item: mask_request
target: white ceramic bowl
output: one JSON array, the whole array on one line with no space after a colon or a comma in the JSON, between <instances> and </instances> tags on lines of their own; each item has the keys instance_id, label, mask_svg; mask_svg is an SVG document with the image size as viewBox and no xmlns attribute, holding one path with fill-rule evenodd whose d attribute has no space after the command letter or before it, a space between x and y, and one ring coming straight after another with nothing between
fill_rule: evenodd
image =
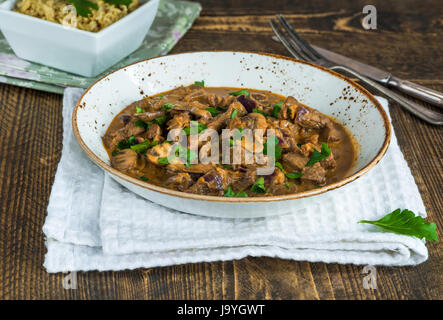
<instances>
[{"instance_id":1,"label":"white ceramic bowl","mask_svg":"<svg viewBox=\"0 0 443 320\"><path fill-rule=\"evenodd\" d=\"M207 216L228 217L257 217L280 214L308 206L314 201L320 201L328 196L332 196L336 189L354 180L367 172L382 158L389 144L390 136L390 126L388 118L382 107L372 95L357 84L327 69L297 60L285 57L259 53L235 52L194 52L167 56L146 60L127 66L112 73L99 80L88 89L78 102L73 114L73 128L76 139L87 155L113 178L132 191L145 198L160 204L180 211ZM152 95L169 90L181 85L187 85L203 78L206 86L219 86L242 87L267 90L286 96L291 95L307 105L336 118L352 132L360 147L356 164L350 175L341 181L317 189L295 194L268 197L228 198L185 193L156 186L128 176L112 168L101 139L113 118L127 105L147 95Z\"/></svg>"},{"instance_id":2,"label":"white ceramic bowl","mask_svg":"<svg viewBox=\"0 0 443 320\"><path fill-rule=\"evenodd\" d=\"M84 76L91 77L96 76L128 55L138 48L144 39L157 13L159 0L141 0L142 5L128 15L106 28L97 33L89 32L73 28L69 28L56 23L50 22L23 14L12 11L16 0L8 0L0 4L0 28L15 54L20 58Z\"/></svg>"}]
</instances>

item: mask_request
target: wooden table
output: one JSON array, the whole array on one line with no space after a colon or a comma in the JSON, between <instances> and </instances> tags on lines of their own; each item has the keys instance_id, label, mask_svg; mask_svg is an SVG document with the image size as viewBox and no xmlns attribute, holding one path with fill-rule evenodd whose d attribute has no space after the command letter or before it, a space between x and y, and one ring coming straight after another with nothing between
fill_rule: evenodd
<instances>
[{"instance_id":1,"label":"wooden table","mask_svg":"<svg viewBox=\"0 0 443 320\"><path fill-rule=\"evenodd\" d=\"M62 96L6 85L0 85L0 298L18 299L274 299L441 299L443 279L441 264L443 255L440 243L428 243L429 259L417 267L378 267L378 290L365 290L362 285L362 266L299 262L267 258L247 258L237 261L205 263L119 272L91 272L78 274L78 290L64 290L62 286L63 274L47 274L42 266L45 250L42 229L51 188L62 148ZM360 23L362 9L367 1L337 1L251 0L204 0L202 14L193 27L174 49L174 53L195 50L249 50L287 54L280 44L272 40L268 19L278 12L285 13L306 38L316 44L394 72L400 77L443 91L443 70L442 47L443 40L442 3L438 0L370 1L378 9L378 30L365 31ZM436 222L441 238L443 205L443 129L425 124L393 103L390 108L400 146L411 169L424 201L430 220Z\"/></svg>"}]
</instances>

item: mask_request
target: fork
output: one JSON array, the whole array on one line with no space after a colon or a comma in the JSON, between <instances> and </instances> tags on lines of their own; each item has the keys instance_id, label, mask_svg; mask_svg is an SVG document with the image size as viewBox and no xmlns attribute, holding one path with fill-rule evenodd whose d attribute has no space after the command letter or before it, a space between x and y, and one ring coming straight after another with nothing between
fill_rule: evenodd
<instances>
[{"instance_id":1,"label":"fork","mask_svg":"<svg viewBox=\"0 0 443 320\"><path fill-rule=\"evenodd\" d=\"M435 112L400 95L378 83L363 76L353 70L343 66L335 64L330 61L323 56L298 34L295 30L282 15L276 15L277 20L274 19L270 19L270 25L278 39L295 58L313 63L330 69L336 71L341 71L349 74L358 79L373 89L377 90L393 100L408 111L425 121L434 125L443 125L443 113Z\"/></svg>"}]
</instances>

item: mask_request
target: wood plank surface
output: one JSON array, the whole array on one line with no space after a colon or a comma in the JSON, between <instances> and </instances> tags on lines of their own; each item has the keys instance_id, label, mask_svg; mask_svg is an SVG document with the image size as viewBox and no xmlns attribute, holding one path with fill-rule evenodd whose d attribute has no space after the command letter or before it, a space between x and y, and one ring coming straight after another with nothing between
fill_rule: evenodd
<instances>
[{"instance_id":1,"label":"wood plank surface","mask_svg":"<svg viewBox=\"0 0 443 320\"><path fill-rule=\"evenodd\" d=\"M49 196L62 147L62 97L58 95L6 85L0 85L0 299L441 299L443 282L441 268L443 255L441 243L428 243L429 260L415 267L378 267L377 290L365 290L362 285L362 266L299 262L268 258L247 258L236 261L205 263L117 272L90 272L78 274L78 290L64 290L62 284L64 274L47 274L42 266L45 250L42 230ZM229 0L223 1L203 0L203 13L193 27L173 49L173 53L198 50L240 50L261 51L287 55L283 47L271 39L272 33L267 21L277 12L285 13L303 36L313 43L393 72L400 77L443 91L443 62L442 51L443 35L443 3L437 0L371 1L376 7L378 14L378 30L365 31L361 26L362 10L367 1ZM443 225L443 129L429 125L407 113L394 103L390 108L399 143L423 198L430 220L436 222L440 238Z\"/></svg>"}]
</instances>

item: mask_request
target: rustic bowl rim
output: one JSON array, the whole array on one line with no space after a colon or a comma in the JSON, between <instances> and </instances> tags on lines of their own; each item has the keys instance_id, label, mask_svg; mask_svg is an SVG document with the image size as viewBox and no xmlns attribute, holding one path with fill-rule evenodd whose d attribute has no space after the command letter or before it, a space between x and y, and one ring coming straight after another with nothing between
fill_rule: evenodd
<instances>
[{"instance_id":1,"label":"rustic bowl rim","mask_svg":"<svg viewBox=\"0 0 443 320\"><path fill-rule=\"evenodd\" d=\"M100 78L88 87L77 102L72 114L72 124L74 136L80 146L85 153L94 163L107 172L125 181L145 189L177 197L194 200L234 203L265 202L293 200L322 194L329 191L339 188L359 178L379 163L388 149L391 137L391 128L389 118L384 109L375 97L365 88L346 77L338 73L324 67L308 62L294 58L270 53L246 51L213 50L211 51L192 51L167 55L172 56L185 54L204 53L241 53L261 55L291 61L308 65L326 72L345 81L362 93L375 105L382 117L385 130L385 138L383 144L375 157L364 167L350 176L328 185L310 190L298 193L282 195L257 197L227 197L204 195L182 192L162 187L134 178L115 169L100 159L86 144L81 137L79 131L77 124L77 113L83 98L96 84L110 75L130 66L152 60L159 59L165 56L155 57L136 61L113 71Z\"/></svg>"}]
</instances>

